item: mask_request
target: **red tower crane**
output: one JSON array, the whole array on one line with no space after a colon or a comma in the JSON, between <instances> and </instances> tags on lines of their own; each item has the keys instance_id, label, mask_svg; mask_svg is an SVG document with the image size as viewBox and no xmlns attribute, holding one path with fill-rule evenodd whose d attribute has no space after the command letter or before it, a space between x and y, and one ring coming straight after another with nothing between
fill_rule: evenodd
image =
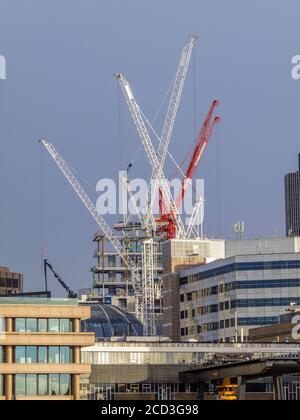
<instances>
[{"instance_id":1,"label":"red tower crane","mask_svg":"<svg viewBox=\"0 0 300 420\"><path fill-rule=\"evenodd\" d=\"M181 190L176 202L177 210L180 207L185 196L188 187L191 183L194 175L197 169L216 125L220 123L221 119L218 115L213 118L216 107L220 104L216 99L212 103L209 111L201 129L199 136L194 148L192 156L183 180ZM172 214L166 207L163 196L161 189L159 192L159 201L161 217L156 221L160 225L159 232L166 234L167 239L174 239L176 236L176 228Z\"/></svg>"}]
</instances>

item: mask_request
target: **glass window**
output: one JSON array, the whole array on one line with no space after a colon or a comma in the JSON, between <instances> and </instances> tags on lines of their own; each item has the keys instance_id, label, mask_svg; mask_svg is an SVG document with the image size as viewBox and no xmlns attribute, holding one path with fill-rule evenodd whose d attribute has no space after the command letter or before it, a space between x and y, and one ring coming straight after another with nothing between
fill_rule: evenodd
<instances>
[{"instance_id":1,"label":"glass window","mask_svg":"<svg viewBox=\"0 0 300 420\"><path fill-rule=\"evenodd\" d=\"M53 346L51 347L49 347L49 363L55 364L59 364L60 362L60 354L59 347Z\"/></svg>"},{"instance_id":2,"label":"glass window","mask_svg":"<svg viewBox=\"0 0 300 420\"><path fill-rule=\"evenodd\" d=\"M71 321L68 319L61 319L60 322L60 331L66 333L70 332L72 331L71 326Z\"/></svg>"},{"instance_id":3,"label":"glass window","mask_svg":"<svg viewBox=\"0 0 300 420\"><path fill-rule=\"evenodd\" d=\"M28 374L27 376L26 374L26 395L31 396L36 396L37 394L37 375L32 374Z\"/></svg>"},{"instance_id":4,"label":"glass window","mask_svg":"<svg viewBox=\"0 0 300 420\"><path fill-rule=\"evenodd\" d=\"M51 332L58 333L60 329L59 325L60 323L59 324L59 319L49 319L49 332Z\"/></svg>"},{"instance_id":5,"label":"glass window","mask_svg":"<svg viewBox=\"0 0 300 420\"><path fill-rule=\"evenodd\" d=\"M39 347L38 350L38 363L48 363L48 356L47 347Z\"/></svg>"},{"instance_id":6,"label":"glass window","mask_svg":"<svg viewBox=\"0 0 300 420\"><path fill-rule=\"evenodd\" d=\"M44 395L48 395L48 379L47 375L39 375L38 378L38 395L42 396Z\"/></svg>"},{"instance_id":7,"label":"glass window","mask_svg":"<svg viewBox=\"0 0 300 420\"><path fill-rule=\"evenodd\" d=\"M60 363L69 363L71 362L70 355L70 348L68 347L61 347L60 350Z\"/></svg>"},{"instance_id":8,"label":"glass window","mask_svg":"<svg viewBox=\"0 0 300 420\"><path fill-rule=\"evenodd\" d=\"M47 319L39 319L38 322L38 332L39 332L43 333L48 331Z\"/></svg>"},{"instance_id":9,"label":"glass window","mask_svg":"<svg viewBox=\"0 0 300 420\"><path fill-rule=\"evenodd\" d=\"M26 363L30 363L29 364L33 363L37 363L37 347L33 346L28 346L26 349Z\"/></svg>"},{"instance_id":10,"label":"glass window","mask_svg":"<svg viewBox=\"0 0 300 420\"><path fill-rule=\"evenodd\" d=\"M70 395L71 390L71 386L70 375L66 374L62 374L61 376L60 374L60 395Z\"/></svg>"},{"instance_id":11,"label":"glass window","mask_svg":"<svg viewBox=\"0 0 300 420\"><path fill-rule=\"evenodd\" d=\"M18 332L25 332L26 330L26 322L24 318L17 318L15 321L15 331Z\"/></svg>"},{"instance_id":12,"label":"glass window","mask_svg":"<svg viewBox=\"0 0 300 420\"><path fill-rule=\"evenodd\" d=\"M26 394L26 376L22 374L18 374L20 375L15 375L15 392L16 396L25 396Z\"/></svg>"},{"instance_id":13,"label":"glass window","mask_svg":"<svg viewBox=\"0 0 300 420\"><path fill-rule=\"evenodd\" d=\"M26 362L26 349L25 347L17 346L15 349L15 362L21 364L27 363Z\"/></svg>"},{"instance_id":14,"label":"glass window","mask_svg":"<svg viewBox=\"0 0 300 420\"><path fill-rule=\"evenodd\" d=\"M27 319L26 320L26 332L37 332L37 319L29 318Z\"/></svg>"},{"instance_id":15,"label":"glass window","mask_svg":"<svg viewBox=\"0 0 300 420\"><path fill-rule=\"evenodd\" d=\"M60 395L59 387L59 375L57 374L53 374L49 375L49 395L52 396Z\"/></svg>"}]
</instances>

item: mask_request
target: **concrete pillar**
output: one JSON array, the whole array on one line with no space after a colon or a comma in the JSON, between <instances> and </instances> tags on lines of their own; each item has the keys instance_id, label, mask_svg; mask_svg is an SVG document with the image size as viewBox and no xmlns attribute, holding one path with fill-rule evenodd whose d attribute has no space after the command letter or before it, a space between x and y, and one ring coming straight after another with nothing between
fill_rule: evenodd
<instances>
[{"instance_id":1,"label":"concrete pillar","mask_svg":"<svg viewBox=\"0 0 300 420\"><path fill-rule=\"evenodd\" d=\"M73 332L76 333L80 333L81 326L80 325L80 320L78 319L74 319L73 322Z\"/></svg>"},{"instance_id":2,"label":"concrete pillar","mask_svg":"<svg viewBox=\"0 0 300 420\"><path fill-rule=\"evenodd\" d=\"M76 346L75 348L74 346L74 361L72 361L76 364L80 364L81 362L81 351L80 347Z\"/></svg>"},{"instance_id":3,"label":"concrete pillar","mask_svg":"<svg viewBox=\"0 0 300 420\"><path fill-rule=\"evenodd\" d=\"M238 377L237 381L238 387L238 400L246 401L246 382L243 377Z\"/></svg>"},{"instance_id":4,"label":"concrete pillar","mask_svg":"<svg viewBox=\"0 0 300 420\"><path fill-rule=\"evenodd\" d=\"M10 375L5 375L5 394L6 400L11 401L13 396L13 375L9 374Z\"/></svg>"},{"instance_id":5,"label":"concrete pillar","mask_svg":"<svg viewBox=\"0 0 300 420\"><path fill-rule=\"evenodd\" d=\"M72 388L72 392L74 400L76 401L80 400L80 375L78 374L74 375L73 374L72 380L72 384L73 384Z\"/></svg>"},{"instance_id":6,"label":"concrete pillar","mask_svg":"<svg viewBox=\"0 0 300 420\"><path fill-rule=\"evenodd\" d=\"M13 319L11 318L6 318L6 332L8 333L12 333L13 331Z\"/></svg>"},{"instance_id":7,"label":"concrete pillar","mask_svg":"<svg viewBox=\"0 0 300 420\"><path fill-rule=\"evenodd\" d=\"M13 350L12 346L6 346L6 363L8 364L12 364L13 362Z\"/></svg>"}]
</instances>

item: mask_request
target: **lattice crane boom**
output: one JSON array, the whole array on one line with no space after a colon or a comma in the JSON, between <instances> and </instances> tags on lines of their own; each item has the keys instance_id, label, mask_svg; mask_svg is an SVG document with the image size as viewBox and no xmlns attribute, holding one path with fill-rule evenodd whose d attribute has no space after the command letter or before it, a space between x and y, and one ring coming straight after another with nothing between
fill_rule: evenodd
<instances>
[{"instance_id":1,"label":"lattice crane boom","mask_svg":"<svg viewBox=\"0 0 300 420\"><path fill-rule=\"evenodd\" d=\"M166 117L158 150L158 156L160 163L163 169L166 158L175 123L176 118L185 82L194 46L198 37L192 36L188 44L184 48L182 52L174 84Z\"/></svg>"},{"instance_id":2,"label":"lattice crane boom","mask_svg":"<svg viewBox=\"0 0 300 420\"><path fill-rule=\"evenodd\" d=\"M135 124L153 171L153 179L158 182L161 187L164 197L165 202L171 213L175 223L178 237L185 238L186 236L185 228L171 193L169 185L163 173L163 171L156 152L154 148L139 107L136 101L132 90L129 84L122 74L119 73L115 75L121 87ZM157 229L155 225L153 229Z\"/></svg>"},{"instance_id":3,"label":"lattice crane boom","mask_svg":"<svg viewBox=\"0 0 300 420\"><path fill-rule=\"evenodd\" d=\"M184 178L182 184L181 192L176 201L176 206L179 208L183 200L186 193L188 187L191 183L193 177L199 165L201 159L208 145L211 136L216 125L220 123L221 119L219 116L212 118L216 108L220 103L215 99L212 103L206 118L201 129L198 139L194 148L192 156Z\"/></svg>"},{"instance_id":4,"label":"lattice crane boom","mask_svg":"<svg viewBox=\"0 0 300 420\"><path fill-rule=\"evenodd\" d=\"M137 297L136 302L136 317L144 324L144 301L143 296L142 283L138 268L128 255L126 250L116 236L104 219L97 210L95 206L82 187L64 160L52 144L43 139L40 142L48 152L64 175L79 198L87 209L106 237L123 261L125 265L131 273L131 280Z\"/></svg>"}]
</instances>

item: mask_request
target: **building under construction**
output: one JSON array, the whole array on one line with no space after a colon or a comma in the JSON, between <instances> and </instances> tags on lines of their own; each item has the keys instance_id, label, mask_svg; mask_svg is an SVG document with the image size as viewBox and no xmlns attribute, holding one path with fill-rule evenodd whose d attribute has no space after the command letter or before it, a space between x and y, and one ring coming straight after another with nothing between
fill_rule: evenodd
<instances>
[{"instance_id":1,"label":"building under construction","mask_svg":"<svg viewBox=\"0 0 300 420\"><path fill-rule=\"evenodd\" d=\"M113 250L108 240L101 232L97 232L93 237L93 241L96 246L94 252L93 256L97 263L92 267L93 279L93 286L92 297L100 302L114 305L123 309L131 313L135 313L135 293L131 279L131 273L118 253ZM158 241L155 253L154 292L155 315L156 319L157 333L161 332L162 306L162 256L160 243ZM142 275L142 253L143 239L136 231L136 235L126 236L119 239L130 257L140 270L140 275Z\"/></svg>"},{"instance_id":2,"label":"building under construction","mask_svg":"<svg viewBox=\"0 0 300 420\"><path fill-rule=\"evenodd\" d=\"M176 239L185 240L203 237L203 196L197 196L193 211L186 227L181 212L182 205L196 172L216 125L220 123L220 117L215 115L218 100L213 101L192 149L183 163L181 168L176 164L183 176L177 198L173 196L169 182L164 174L164 168L179 106L187 73L193 50L197 38L193 36L183 49L172 90L168 109L159 143L158 151L155 149L147 125L154 133L156 132L143 114L129 83L121 73L114 74L123 93L141 142L145 150L152 171L148 185L156 184L154 188L149 187L148 199L144 209L139 209L130 185L127 169L123 181L126 188L126 203L128 195L137 211L129 215L138 217L138 222L129 221L130 217L112 229L105 220L84 190L70 168L54 146L45 139L41 139L40 143L46 149L101 230L101 234L96 234L94 240L97 245L95 255L97 262L93 270L94 280L92 296L99 301L115 304L135 313L138 319L144 325L144 336L153 336L157 334L158 319L162 312L161 283L162 263L160 246L164 241ZM159 198L159 215L155 211L155 201ZM186 171L182 170L186 163Z\"/></svg>"}]
</instances>

